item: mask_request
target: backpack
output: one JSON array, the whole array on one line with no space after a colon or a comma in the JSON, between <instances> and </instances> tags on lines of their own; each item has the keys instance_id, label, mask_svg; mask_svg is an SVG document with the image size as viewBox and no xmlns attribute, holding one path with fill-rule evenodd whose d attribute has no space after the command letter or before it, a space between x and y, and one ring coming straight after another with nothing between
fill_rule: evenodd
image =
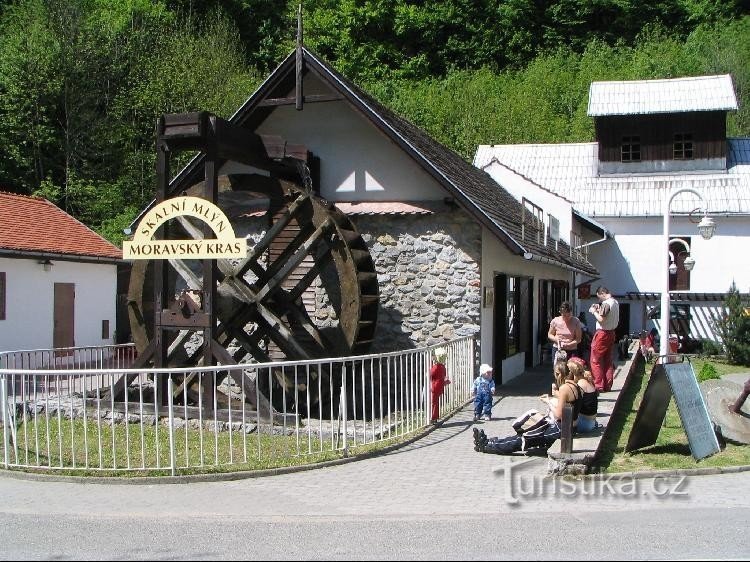
<instances>
[{"instance_id":1,"label":"backpack","mask_svg":"<svg viewBox=\"0 0 750 562\"><path fill-rule=\"evenodd\" d=\"M512 426L518 435L521 435L527 432L536 430L545 427L549 424L549 420L547 416L542 414L533 409L526 412L517 418L512 422Z\"/></svg>"},{"instance_id":2,"label":"backpack","mask_svg":"<svg viewBox=\"0 0 750 562\"><path fill-rule=\"evenodd\" d=\"M517 434L501 438L493 438L487 441L483 448L483 452L502 455L538 450L547 450L560 436L559 426L547 416L541 414L535 410L530 410L512 422Z\"/></svg>"}]
</instances>

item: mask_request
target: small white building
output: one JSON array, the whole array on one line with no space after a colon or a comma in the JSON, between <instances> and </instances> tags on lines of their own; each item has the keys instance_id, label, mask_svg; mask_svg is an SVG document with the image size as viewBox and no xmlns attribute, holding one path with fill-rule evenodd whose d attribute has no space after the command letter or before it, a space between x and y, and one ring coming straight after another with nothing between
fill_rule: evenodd
<instances>
[{"instance_id":1,"label":"small white building","mask_svg":"<svg viewBox=\"0 0 750 562\"><path fill-rule=\"evenodd\" d=\"M726 137L726 112L738 109L730 75L657 80L609 82L595 82L590 86L588 114L595 119L596 141L591 143L479 146L473 162L517 196L535 200L549 197L550 193L572 203L574 213L590 216L611 235L589 245L589 258L601 274L593 283L608 286L622 304L620 333L630 333L650 328L657 314L665 267L672 261L676 264L670 277L673 329L686 340L716 339L713 321L722 308L724 296L734 281L742 294L750 290L750 262L743 257L750 231L750 139ZM665 252L663 237L664 202L670 193L687 187L701 193L704 202L688 191L677 195L670 206L670 253ZM718 229L713 239L703 240L695 227L705 210L717 221ZM579 311L588 309L585 284L579 292ZM687 271L683 265L688 254L696 261L693 271ZM588 281L581 276L575 285Z\"/></svg>"},{"instance_id":2,"label":"small white building","mask_svg":"<svg viewBox=\"0 0 750 562\"><path fill-rule=\"evenodd\" d=\"M105 345L114 343L114 332L116 316L117 264L121 262L121 250L45 199L0 192L0 351L7 351Z\"/></svg>"}]
</instances>

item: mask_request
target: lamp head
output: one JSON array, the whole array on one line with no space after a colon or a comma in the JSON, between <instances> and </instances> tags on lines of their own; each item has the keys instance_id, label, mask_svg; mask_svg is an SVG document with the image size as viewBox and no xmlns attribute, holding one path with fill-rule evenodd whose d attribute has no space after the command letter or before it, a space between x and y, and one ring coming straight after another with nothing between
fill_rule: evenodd
<instances>
[{"instance_id":1,"label":"lamp head","mask_svg":"<svg viewBox=\"0 0 750 562\"><path fill-rule=\"evenodd\" d=\"M683 265L686 271L690 271L694 268L695 264L695 259L691 256L687 256L684 261Z\"/></svg>"},{"instance_id":2,"label":"lamp head","mask_svg":"<svg viewBox=\"0 0 750 562\"><path fill-rule=\"evenodd\" d=\"M710 239L714 234L716 230L716 224L714 220L706 215L705 214L697 226L698 230L702 237L706 240Z\"/></svg>"},{"instance_id":3,"label":"lamp head","mask_svg":"<svg viewBox=\"0 0 750 562\"><path fill-rule=\"evenodd\" d=\"M677 265L673 262L669 265L668 269L669 273L673 275L677 273Z\"/></svg>"}]
</instances>

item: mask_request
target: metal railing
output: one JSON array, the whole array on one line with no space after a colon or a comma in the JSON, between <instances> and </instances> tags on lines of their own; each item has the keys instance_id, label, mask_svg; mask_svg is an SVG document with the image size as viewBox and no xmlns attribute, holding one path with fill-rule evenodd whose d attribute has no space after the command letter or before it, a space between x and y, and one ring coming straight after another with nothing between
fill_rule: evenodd
<instances>
[{"instance_id":1,"label":"metal railing","mask_svg":"<svg viewBox=\"0 0 750 562\"><path fill-rule=\"evenodd\" d=\"M75 352L61 367L56 355L62 350L6 353L0 355L0 404L3 426L0 460L6 468L102 473L127 471L170 474L267 468L338 458L357 450L407 437L429 424L431 396L429 374L433 347L383 354L331 359L180 369L128 369L135 355L118 346L96 353ZM474 339L464 338L440 345L447 349L446 370L451 381L440 400L441 417L465 404L471 394L474 366Z\"/></svg>"},{"instance_id":2,"label":"metal railing","mask_svg":"<svg viewBox=\"0 0 750 562\"><path fill-rule=\"evenodd\" d=\"M0 352L0 369L46 370L54 369L68 370L73 369L120 369L129 367L135 359L137 353L134 344L118 344L120 345L93 346L12 351Z\"/></svg>"}]
</instances>

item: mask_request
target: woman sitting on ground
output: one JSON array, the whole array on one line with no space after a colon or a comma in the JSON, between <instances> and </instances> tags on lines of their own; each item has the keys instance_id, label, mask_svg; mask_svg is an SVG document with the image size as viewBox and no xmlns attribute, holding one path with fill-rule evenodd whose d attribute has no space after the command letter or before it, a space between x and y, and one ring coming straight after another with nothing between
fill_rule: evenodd
<instances>
[{"instance_id":1,"label":"woman sitting on ground","mask_svg":"<svg viewBox=\"0 0 750 562\"><path fill-rule=\"evenodd\" d=\"M550 414L558 424L562 418L563 404L570 403L573 409L573 422L575 427L576 421L578 417L581 405L582 391L575 382L573 373L569 370L572 360L566 363L562 362L556 363L554 369L555 380L557 388L556 392L553 387L553 395L543 395L539 398L549 406Z\"/></svg>"},{"instance_id":2,"label":"woman sitting on ground","mask_svg":"<svg viewBox=\"0 0 750 562\"><path fill-rule=\"evenodd\" d=\"M474 449L479 452L497 454L505 454L532 449L539 449L546 450L561 436L560 425L564 404L571 404L573 411L573 421L577 418L581 403L582 391L574 381L565 363L561 362L555 365L555 375L558 389L553 392L555 396L544 395L539 397L549 405L549 411L539 423L533 424L533 429L527 428L526 422L539 414L532 410L515 420L513 426L517 434L501 438L497 437L488 438L483 430L474 427Z\"/></svg>"},{"instance_id":3,"label":"woman sitting on ground","mask_svg":"<svg viewBox=\"0 0 750 562\"><path fill-rule=\"evenodd\" d=\"M598 407L598 393L593 382L593 376L586 366L585 362L579 358L572 358L567 364L569 371L573 376L574 380L582 392L580 409L575 428L578 433L587 433L595 430L599 427L596 419Z\"/></svg>"}]
</instances>

